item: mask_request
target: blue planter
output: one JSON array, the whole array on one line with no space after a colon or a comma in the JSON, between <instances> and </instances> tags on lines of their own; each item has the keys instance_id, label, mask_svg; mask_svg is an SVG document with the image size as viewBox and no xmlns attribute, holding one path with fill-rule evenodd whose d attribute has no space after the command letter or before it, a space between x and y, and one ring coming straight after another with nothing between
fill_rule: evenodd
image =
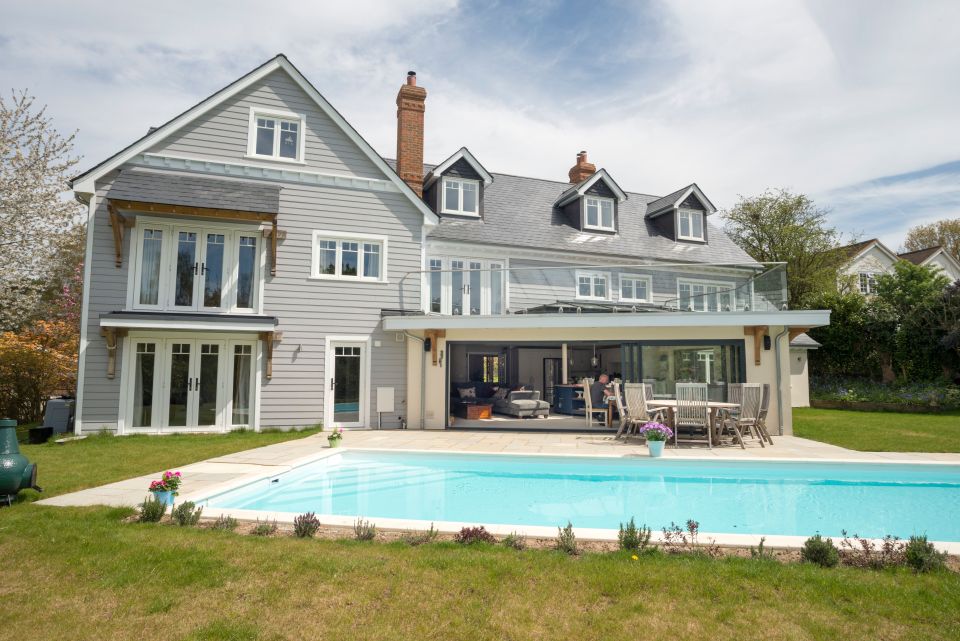
<instances>
[{"instance_id":1,"label":"blue planter","mask_svg":"<svg viewBox=\"0 0 960 641\"><path fill-rule=\"evenodd\" d=\"M152 491L153 496L162 503L167 506L172 506L174 503L174 493L171 491Z\"/></svg>"}]
</instances>

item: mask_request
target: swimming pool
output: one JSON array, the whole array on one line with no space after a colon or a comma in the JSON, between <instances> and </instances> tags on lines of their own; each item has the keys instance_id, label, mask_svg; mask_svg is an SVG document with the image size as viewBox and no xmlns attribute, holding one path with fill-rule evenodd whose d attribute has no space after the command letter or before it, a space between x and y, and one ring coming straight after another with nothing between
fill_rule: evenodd
<instances>
[{"instance_id":1,"label":"swimming pool","mask_svg":"<svg viewBox=\"0 0 960 641\"><path fill-rule=\"evenodd\" d=\"M314 512L318 514L406 520L557 527L570 521L579 528L615 529L632 516L656 530L673 522L699 521L701 531L713 533L807 536L817 533L838 537L842 530L872 538L926 534L931 540L960 542L960 466L766 461L737 461L493 455L347 450L283 473L202 500L211 514L215 508L284 513Z\"/></svg>"}]
</instances>

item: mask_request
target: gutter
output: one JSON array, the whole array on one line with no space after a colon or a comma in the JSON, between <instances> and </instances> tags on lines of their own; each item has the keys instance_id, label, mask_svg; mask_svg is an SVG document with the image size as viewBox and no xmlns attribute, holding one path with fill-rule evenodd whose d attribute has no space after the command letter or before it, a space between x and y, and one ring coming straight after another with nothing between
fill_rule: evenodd
<instances>
[{"instance_id":1,"label":"gutter","mask_svg":"<svg viewBox=\"0 0 960 641\"><path fill-rule=\"evenodd\" d=\"M415 340L421 344L421 365L420 369L421 377L420 389L419 422L419 430L425 430L425 379L426 357L426 353L423 347L424 343L424 339L410 333L404 329L403 333L407 338Z\"/></svg>"},{"instance_id":2,"label":"gutter","mask_svg":"<svg viewBox=\"0 0 960 641\"><path fill-rule=\"evenodd\" d=\"M782 436L784 432L784 423L782 415L783 406L782 397L782 379L781 356L780 344L783 337L789 333L789 326L784 326L783 331L778 334L775 338L774 344L775 352L776 379L777 391L778 421L778 427L779 435Z\"/></svg>"}]
</instances>

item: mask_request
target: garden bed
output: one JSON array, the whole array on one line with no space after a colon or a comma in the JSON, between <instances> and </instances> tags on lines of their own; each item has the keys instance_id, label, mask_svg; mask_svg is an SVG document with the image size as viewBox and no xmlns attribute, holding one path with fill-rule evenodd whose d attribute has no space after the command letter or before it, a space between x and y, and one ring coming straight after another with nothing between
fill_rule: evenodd
<instances>
[{"instance_id":1,"label":"garden bed","mask_svg":"<svg viewBox=\"0 0 960 641\"><path fill-rule=\"evenodd\" d=\"M890 412L924 414L939 414L952 409L936 406L910 405L886 402L866 401L827 400L814 398L810 400L810 407L821 409L828 409L849 410L867 412Z\"/></svg>"}]
</instances>

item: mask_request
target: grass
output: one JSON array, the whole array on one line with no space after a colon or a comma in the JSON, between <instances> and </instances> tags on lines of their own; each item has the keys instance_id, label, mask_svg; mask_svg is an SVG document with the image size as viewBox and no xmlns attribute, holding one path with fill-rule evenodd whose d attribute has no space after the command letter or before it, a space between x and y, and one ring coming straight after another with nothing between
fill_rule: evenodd
<instances>
[{"instance_id":1,"label":"grass","mask_svg":"<svg viewBox=\"0 0 960 641\"><path fill-rule=\"evenodd\" d=\"M0 511L0 592L4 605L0 641L41 639L273 641L283 639L529 639L710 638L719 640L763 637L767 639L957 639L960 635L960 575L946 572L918 576L901 569L877 572L846 568L831 569L742 558L712 559L654 554L631 560L628 554L587 554L577 558L549 550L518 551L501 546L430 543L421 545L246 536L216 530L121 522L131 511L112 508L53 508L24 502ZM288 434L236 435L150 438L98 438L66 446L34 446L23 450L43 463L44 482L53 493L182 464L200 458L297 436Z\"/></svg>"},{"instance_id":2,"label":"grass","mask_svg":"<svg viewBox=\"0 0 960 641\"><path fill-rule=\"evenodd\" d=\"M960 410L938 414L900 413L804 408L794 408L794 435L860 451L925 452L960 452Z\"/></svg>"}]
</instances>

